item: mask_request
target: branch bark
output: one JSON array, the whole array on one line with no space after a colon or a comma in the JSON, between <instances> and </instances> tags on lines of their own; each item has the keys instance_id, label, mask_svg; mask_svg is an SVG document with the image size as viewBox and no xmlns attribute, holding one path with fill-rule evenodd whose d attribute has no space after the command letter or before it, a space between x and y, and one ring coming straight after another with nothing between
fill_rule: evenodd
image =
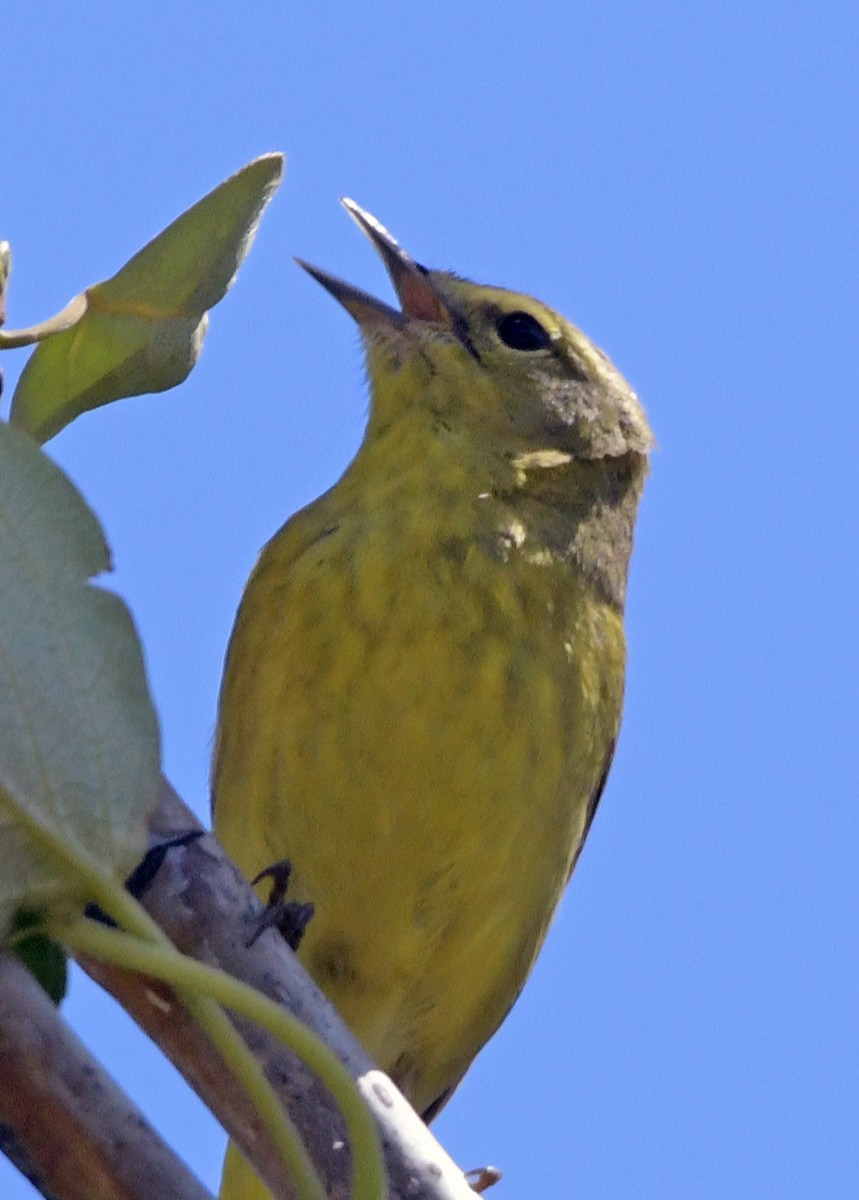
<instances>
[{"instance_id":1,"label":"branch bark","mask_svg":"<svg viewBox=\"0 0 859 1200\"><path fill-rule=\"evenodd\" d=\"M170 851L141 901L181 951L243 979L285 1006L324 1039L351 1072L379 1127L388 1171L390 1200L473 1200L474 1195L462 1174L393 1084L375 1066L277 933L268 930L250 947L246 944L262 907L258 898L211 834ZM225 1070L217 1054L174 995L165 985L84 959L83 968L111 992L165 1052L237 1142L278 1200L294 1200L279 1157L254 1113ZM345 1125L329 1094L303 1064L267 1033L239 1019L235 1022L265 1070L298 1128L330 1197L348 1197L351 1163ZM153 845L202 826L165 781L160 806L151 824Z\"/></svg>"},{"instance_id":2,"label":"branch bark","mask_svg":"<svg viewBox=\"0 0 859 1200\"><path fill-rule=\"evenodd\" d=\"M0 952L0 1146L48 1200L150 1200L154 1196L168 1196L177 1200L212 1200L211 1195L163 1142L140 1113L76 1037L32 975L13 954Z\"/></svg>"},{"instance_id":3,"label":"branch bark","mask_svg":"<svg viewBox=\"0 0 859 1200\"><path fill-rule=\"evenodd\" d=\"M0 953L0 1145L48 1200L147 1200L157 1194L180 1200L212 1200L209 1194L164 1143L63 1022L54 1006L16 956ZM474 1200L465 1178L389 1079L378 1070L277 933L267 930L249 947L247 941L261 911L260 901L211 834L170 850L143 897L143 904L183 952L245 980L288 1008L325 1041L351 1072L379 1127L389 1178L388 1200ZM84 958L83 969L110 991L170 1058L240 1146L278 1200L295 1200L280 1157L213 1047L171 990L162 983ZM237 1026L266 1071L307 1146L330 1197L342 1200L350 1193L351 1161L346 1128L329 1094L300 1061L267 1033L238 1018ZM165 780L160 805L150 825L153 846L202 827Z\"/></svg>"}]
</instances>

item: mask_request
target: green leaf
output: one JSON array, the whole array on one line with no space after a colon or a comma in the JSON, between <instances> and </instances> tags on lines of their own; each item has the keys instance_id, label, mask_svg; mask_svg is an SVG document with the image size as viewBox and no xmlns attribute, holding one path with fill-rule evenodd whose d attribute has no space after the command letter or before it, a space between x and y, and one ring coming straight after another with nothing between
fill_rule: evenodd
<instances>
[{"instance_id":1,"label":"green leaf","mask_svg":"<svg viewBox=\"0 0 859 1200\"><path fill-rule=\"evenodd\" d=\"M123 881L147 849L147 820L157 801L159 785L159 734L138 639L129 612L119 597L89 582L110 565L108 548L96 518L68 479L27 436L0 422L0 804L0 934L7 930L16 912L79 906L92 899L99 880Z\"/></svg>"},{"instance_id":2,"label":"green leaf","mask_svg":"<svg viewBox=\"0 0 859 1200\"><path fill-rule=\"evenodd\" d=\"M253 161L193 206L132 258L112 279L89 287L54 318L29 330L0 333L0 348L43 339L22 371L13 399L10 421L45 442L80 414L125 396L166 390L183 381L197 361L208 324L207 311L225 295L253 241L262 213L281 181L284 157L271 153Z\"/></svg>"},{"instance_id":3,"label":"green leaf","mask_svg":"<svg viewBox=\"0 0 859 1200\"><path fill-rule=\"evenodd\" d=\"M21 936L28 927L38 925L40 918L39 914L24 910L16 914L12 932L17 935L13 951L35 977L55 1004L59 1005L65 996L67 989L67 957L61 946L43 934L35 933L31 936Z\"/></svg>"}]
</instances>

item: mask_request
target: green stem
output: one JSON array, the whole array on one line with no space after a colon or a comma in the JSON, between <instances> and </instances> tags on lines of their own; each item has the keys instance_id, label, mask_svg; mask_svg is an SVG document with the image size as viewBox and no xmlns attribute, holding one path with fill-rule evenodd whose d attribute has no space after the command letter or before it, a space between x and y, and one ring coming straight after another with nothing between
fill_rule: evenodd
<instances>
[{"instance_id":1,"label":"green stem","mask_svg":"<svg viewBox=\"0 0 859 1200\"><path fill-rule=\"evenodd\" d=\"M67 926L48 926L47 933L76 950L166 982L177 989L190 1008L194 992L198 1003L204 998L217 1002L262 1026L289 1047L321 1080L338 1103L348 1130L352 1152L352 1200L378 1200L385 1195L386 1177L378 1136L372 1117L346 1068L311 1030L266 996L222 971L182 955L169 944L156 945L83 918ZM216 1010L253 1064L268 1092L271 1087L224 1013ZM324 1197L324 1190L313 1175L319 1191L308 1191L301 1195ZM232 1067L235 1061L223 1048L218 1037L218 1048ZM267 1100L261 1103L253 1096L261 1115L270 1108ZM127 899L149 923L151 919L128 896ZM299 1176L290 1160L288 1167L298 1182ZM206 1029L212 1037L212 1026L207 1017ZM286 1162L287 1148L278 1141ZM193 1013L200 1020L199 1009L194 1004ZM285 1117L276 1099L278 1116ZM156 926L161 939L166 940L164 933ZM243 1066L241 1078L248 1078ZM307 1155L299 1139L302 1155Z\"/></svg>"},{"instance_id":2,"label":"green stem","mask_svg":"<svg viewBox=\"0 0 859 1200\"><path fill-rule=\"evenodd\" d=\"M115 954L147 956L147 967L126 963L132 969L172 982L164 973L178 962L193 968L194 983L185 991L181 982L175 983L187 1008L230 1064L242 1063L239 1077L247 1081L246 1090L261 1101L260 1111L271 1114L267 1124L288 1168L297 1178L312 1174L306 1200L324 1200L324 1191L298 1135L262 1071L231 1022L217 1005L219 985L232 985L229 1007L262 1025L282 1040L318 1075L338 1103L350 1134L353 1159L353 1200L375 1200L384 1195L385 1173L375 1125L349 1073L321 1041L295 1018L256 991L229 976L179 954L160 927L116 879L105 875L102 867L78 846L72 854L67 844L19 805L15 812L30 832L79 878L81 895L98 904L126 933L78 918L73 924L46 923L46 934L98 958L119 962ZM88 950L71 936L92 939L104 938L104 951ZM294 1171L300 1155L305 1156L307 1169ZM209 982L201 986L205 971L209 973ZM5 798L0 787L0 808ZM126 949L121 952L119 938Z\"/></svg>"},{"instance_id":3,"label":"green stem","mask_svg":"<svg viewBox=\"0 0 859 1200\"><path fill-rule=\"evenodd\" d=\"M82 293L72 299L61 312L45 321L25 329L17 330L0 331L0 350L24 347L44 340L54 334L66 331L79 321L86 312L88 304L86 293Z\"/></svg>"}]
</instances>

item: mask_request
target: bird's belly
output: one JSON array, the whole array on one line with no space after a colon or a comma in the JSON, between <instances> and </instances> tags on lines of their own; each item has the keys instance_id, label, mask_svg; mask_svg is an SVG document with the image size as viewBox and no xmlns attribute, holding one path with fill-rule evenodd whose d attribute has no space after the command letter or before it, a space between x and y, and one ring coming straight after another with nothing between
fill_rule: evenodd
<instances>
[{"instance_id":1,"label":"bird's belly","mask_svg":"<svg viewBox=\"0 0 859 1200\"><path fill-rule=\"evenodd\" d=\"M394 1075L420 1109L456 1080L508 1010L531 967L583 834L586 810L620 719L615 656L604 651L619 624L613 613L546 575L523 580L507 565L483 564L467 586L447 587L400 555L395 573L372 572L373 584L355 572L325 579L325 595L302 594L302 572L294 572L281 639L243 680L259 693L241 706L269 716L246 730L242 753L249 768L233 787L261 787L244 809L261 821L256 840L247 831L224 841L245 846L240 864L248 874L286 856L293 862L292 897L316 906L299 954L379 1065ZM311 594L320 576L306 576Z\"/></svg>"},{"instance_id":2,"label":"bird's belly","mask_svg":"<svg viewBox=\"0 0 859 1200\"><path fill-rule=\"evenodd\" d=\"M440 1039L461 1045L466 1027L500 1021L527 970L561 888L583 817L565 788L564 702L550 671L536 661L513 673L509 655L489 649L463 660L462 646L434 631L366 670L338 698L330 697L333 741L316 722L303 732L302 765L291 782L282 849L293 859L297 892L317 906L301 957L374 1055L403 1078L407 1062L421 1058L422 1040L437 1054ZM488 1034L475 1029L466 1039L469 1059ZM486 1011L501 993L504 1005L495 1017Z\"/></svg>"}]
</instances>

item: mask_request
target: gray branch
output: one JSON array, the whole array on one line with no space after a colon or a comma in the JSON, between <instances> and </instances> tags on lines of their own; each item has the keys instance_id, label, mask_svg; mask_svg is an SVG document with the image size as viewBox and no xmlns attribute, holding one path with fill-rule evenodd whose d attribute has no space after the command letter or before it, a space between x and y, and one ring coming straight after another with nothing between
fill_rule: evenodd
<instances>
[{"instance_id":1,"label":"gray branch","mask_svg":"<svg viewBox=\"0 0 859 1200\"><path fill-rule=\"evenodd\" d=\"M181 951L244 980L285 1006L321 1037L348 1068L371 1110L380 1132L388 1171L390 1200L475 1200L462 1172L442 1149L390 1080L378 1070L277 933L269 929L248 947L249 936L262 909L259 900L212 835L208 835L170 851L141 901ZM281 1162L256 1115L226 1071L213 1048L168 987L101 964L83 960L84 969L111 992L165 1052L237 1142L278 1200L295 1200ZM259 1028L237 1018L236 1023L294 1120L330 1196L348 1197L351 1165L346 1128L333 1101L319 1081L281 1044ZM160 807L151 825L153 845L201 826L165 781Z\"/></svg>"},{"instance_id":2,"label":"gray branch","mask_svg":"<svg viewBox=\"0 0 859 1200\"><path fill-rule=\"evenodd\" d=\"M76 1037L30 972L10 952L0 952L0 1146L48 1200L151 1200L155 1196L181 1200L211 1200L211 1196L153 1130L151 1126Z\"/></svg>"}]
</instances>

